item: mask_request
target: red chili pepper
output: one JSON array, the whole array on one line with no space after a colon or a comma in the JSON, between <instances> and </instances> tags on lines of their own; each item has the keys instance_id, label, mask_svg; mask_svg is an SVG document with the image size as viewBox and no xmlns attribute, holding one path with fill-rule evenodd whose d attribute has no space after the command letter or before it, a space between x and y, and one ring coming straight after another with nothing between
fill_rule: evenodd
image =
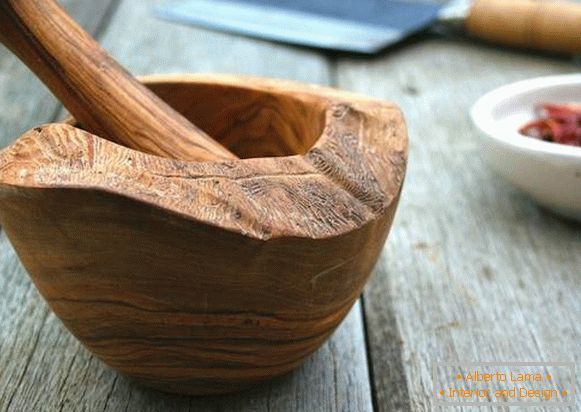
<instances>
[{"instance_id":1,"label":"red chili pepper","mask_svg":"<svg viewBox=\"0 0 581 412\"><path fill-rule=\"evenodd\" d=\"M539 118L526 124L519 129L519 133L527 136L552 142L574 146L581 146L581 104L567 104L563 105L551 104L543 104L536 107L536 112Z\"/></svg>"}]
</instances>

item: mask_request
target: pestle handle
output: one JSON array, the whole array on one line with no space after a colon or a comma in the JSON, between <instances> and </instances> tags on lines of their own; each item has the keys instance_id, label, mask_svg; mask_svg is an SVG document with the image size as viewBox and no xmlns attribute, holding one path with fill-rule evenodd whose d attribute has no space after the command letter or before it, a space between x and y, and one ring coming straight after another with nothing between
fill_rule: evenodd
<instances>
[{"instance_id":1,"label":"pestle handle","mask_svg":"<svg viewBox=\"0 0 581 412\"><path fill-rule=\"evenodd\" d=\"M148 153L176 159L205 161L237 158L232 153L192 124L129 74L87 33L75 22L55 0L0 0L0 41L10 49L31 69L60 100L73 116L91 132L108 138L128 147Z\"/></svg>"}]
</instances>

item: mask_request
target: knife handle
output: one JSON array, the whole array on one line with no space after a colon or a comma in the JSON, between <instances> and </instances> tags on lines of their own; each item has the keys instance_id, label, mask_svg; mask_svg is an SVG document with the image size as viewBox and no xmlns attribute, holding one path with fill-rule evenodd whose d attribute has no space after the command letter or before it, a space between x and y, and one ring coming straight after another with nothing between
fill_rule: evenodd
<instances>
[{"instance_id":1,"label":"knife handle","mask_svg":"<svg viewBox=\"0 0 581 412\"><path fill-rule=\"evenodd\" d=\"M568 53L577 54L581 53L581 4L568 1L518 0L476 0L473 5L466 21L466 29L473 36L493 42L514 46L560 53Z\"/></svg>"}]
</instances>

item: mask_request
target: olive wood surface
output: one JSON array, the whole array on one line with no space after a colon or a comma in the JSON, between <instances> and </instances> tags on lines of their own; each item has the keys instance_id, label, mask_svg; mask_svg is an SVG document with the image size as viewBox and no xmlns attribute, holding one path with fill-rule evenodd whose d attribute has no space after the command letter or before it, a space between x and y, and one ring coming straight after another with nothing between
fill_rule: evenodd
<instances>
[{"instance_id":1,"label":"olive wood surface","mask_svg":"<svg viewBox=\"0 0 581 412\"><path fill-rule=\"evenodd\" d=\"M292 370L325 341L356 301L379 255L391 225L405 174L407 139L401 112L392 104L326 88L238 76L154 76L147 81L153 91L243 159L218 162L187 162L148 155L116 144L67 124L50 124L33 129L0 153L0 220L27 270L55 313L80 341L109 365L147 385L168 391L194 394L230 392Z\"/></svg>"},{"instance_id":2,"label":"olive wood surface","mask_svg":"<svg viewBox=\"0 0 581 412\"><path fill-rule=\"evenodd\" d=\"M279 411L284 410L369 411L373 409L361 305L356 303L346 318L324 345L291 374L258 385L255 389L227 396L193 397L168 394L146 388L116 372L86 350L53 313L32 283L8 239L5 232L0 228L0 317L0 387L0 410L52 411L137 411L142 412L169 411ZM122 1L62 0L67 11L130 71L137 74L160 73L224 72L281 78L326 85L333 84L333 67L325 56L312 51L169 23L155 18L150 9L160 0L136 0ZM5 110L0 111L0 144L3 148L33 126L61 119L63 111L56 100L18 59L0 45L0 101ZM156 53L142 53L153 49Z\"/></svg>"}]
</instances>

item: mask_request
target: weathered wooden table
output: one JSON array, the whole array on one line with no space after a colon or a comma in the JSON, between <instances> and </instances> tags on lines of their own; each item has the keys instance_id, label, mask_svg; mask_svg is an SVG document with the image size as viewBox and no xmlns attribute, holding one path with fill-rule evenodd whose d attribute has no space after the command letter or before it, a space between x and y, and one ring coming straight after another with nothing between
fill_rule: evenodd
<instances>
[{"instance_id":1,"label":"weathered wooden table","mask_svg":"<svg viewBox=\"0 0 581 412\"><path fill-rule=\"evenodd\" d=\"M543 210L493 174L482 161L468 117L468 109L478 96L493 88L512 81L535 76L579 71L579 67L568 61L495 48L462 40L426 36L375 58L335 57L313 51L165 23L151 17L155 0L65 0L67 9L135 74L171 72L229 72L294 79L338 87L396 101L405 109L411 140L409 171L403 198L390 238L365 294L329 342L295 373L239 395L196 399L148 391L112 371L88 353L59 323L35 290L3 232L0 237L0 411L105 410L146 411L191 410L317 411L428 410L433 406L432 362L437 361L562 361L581 363L581 226L566 222ZM0 48L0 146L4 147L23 131L62 116L62 108L15 57ZM575 392L581 391L581 379L577 377ZM581 396L574 409L581 410Z\"/></svg>"}]
</instances>

